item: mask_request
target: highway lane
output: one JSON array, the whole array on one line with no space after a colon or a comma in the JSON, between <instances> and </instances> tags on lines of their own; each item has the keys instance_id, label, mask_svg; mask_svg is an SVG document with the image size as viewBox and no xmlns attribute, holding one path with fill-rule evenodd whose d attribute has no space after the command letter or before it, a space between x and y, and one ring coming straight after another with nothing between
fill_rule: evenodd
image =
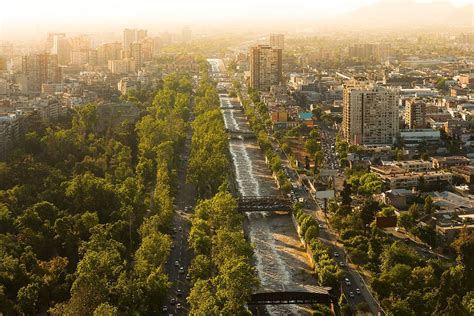
<instances>
[{"instance_id":1,"label":"highway lane","mask_svg":"<svg viewBox=\"0 0 474 316\"><path fill-rule=\"evenodd\" d=\"M166 265L166 270L172 285L168 293L166 305L167 311L163 311L163 315L173 314L174 315L187 315L189 311L189 306L187 303L186 298L189 294L191 287L191 281L186 279L189 266L193 257L191 248L189 249L187 240L191 226L191 219L196 199L196 192L194 186L186 183L186 177L187 163L191 145L191 129L189 129L183 150L181 154L176 180L178 191L175 201L175 213L172 221L173 233L172 237L173 241L171 252ZM188 209L190 205L193 209Z\"/></svg>"}]
</instances>

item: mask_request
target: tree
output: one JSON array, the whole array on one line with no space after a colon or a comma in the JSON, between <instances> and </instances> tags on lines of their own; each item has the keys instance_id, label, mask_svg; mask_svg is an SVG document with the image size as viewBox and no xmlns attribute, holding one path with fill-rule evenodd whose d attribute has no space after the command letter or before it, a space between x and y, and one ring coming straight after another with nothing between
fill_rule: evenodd
<instances>
[{"instance_id":1,"label":"tree","mask_svg":"<svg viewBox=\"0 0 474 316\"><path fill-rule=\"evenodd\" d=\"M365 230L371 222L375 219L375 215L379 209L380 207L379 203L373 199L369 197L364 203L361 208L360 215L361 218L363 222L364 228Z\"/></svg>"},{"instance_id":2,"label":"tree","mask_svg":"<svg viewBox=\"0 0 474 316\"><path fill-rule=\"evenodd\" d=\"M411 230L411 229L414 225L414 220L412 216L408 212L404 212L400 214L397 219L397 226L403 228L407 231Z\"/></svg>"},{"instance_id":3,"label":"tree","mask_svg":"<svg viewBox=\"0 0 474 316\"><path fill-rule=\"evenodd\" d=\"M190 315L216 315L220 314L220 312L216 296L216 290L211 281L209 280L197 280L192 288L188 298L188 301L190 305Z\"/></svg>"},{"instance_id":4,"label":"tree","mask_svg":"<svg viewBox=\"0 0 474 316\"><path fill-rule=\"evenodd\" d=\"M38 307L38 301L40 290L40 286L36 283L31 283L19 289L17 298L20 311L24 314L35 314L39 311L37 309Z\"/></svg>"},{"instance_id":5,"label":"tree","mask_svg":"<svg viewBox=\"0 0 474 316\"><path fill-rule=\"evenodd\" d=\"M427 195L425 198L424 202L423 211L427 214L432 214L434 211L433 199L432 198L430 195Z\"/></svg>"},{"instance_id":6,"label":"tree","mask_svg":"<svg viewBox=\"0 0 474 316\"><path fill-rule=\"evenodd\" d=\"M320 144L313 138L309 138L306 140L305 147L305 148L310 155L310 156L314 156L316 153L316 152L320 150Z\"/></svg>"},{"instance_id":7,"label":"tree","mask_svg":"<svg viewBox=\"0 0 474 316\"><path fill-rule=\"evenodd\" d=\"M195 257L192 262L189 269L189 272L193 280L193 281L201 279L202 280L210 278L212 273L212 263L208 256L199 254Z\"/></svg>"},{"instance_id":8,"label":"tree","mask_svg":"<svg viewBox=\"0 0 474 316\"><path fill-rule=\"evenodd\" d=\"M304 239L306 242L310 242L315 239L319 236L319 231L318 227L313 225L314 226L311 226L307 229L305 234L304 235Z\"/></svg>"},{"instance_id":9,"label":"tree","mask_svg":"<svg viewBox=\"0 0 474 316\"><path fill-rule=\"evenodd\" d=\"M419 255L413 250L404 244L398 241L393 243L389 246L384 249L381 256L382 266L382 271L385 272L389 271L397 264L404 264L411 267L415 267L419 262Z\"/></svg>"},{"instance_id":10,"label":"tree","mask_svg":"<svg viewBox=\"0 0 474 316\"><path fill-rule=\"evenodd\" d=\"M352 201L351 195L352 193L352 187L345 179L343 185L343 190L341 191L342 205L345 205L350 206Z\"/></svg>"},{"instance_id":11,"label":"tree","mask_svg":"<svg viewBox=\"0 0 474 316\"><path fill-rule=\"evenodd\" d=\"M120 313L118 313L118 308L108 303L102 303L94 310L93 315L94 316L116 316Z\"/></svg>"}]
</instances>

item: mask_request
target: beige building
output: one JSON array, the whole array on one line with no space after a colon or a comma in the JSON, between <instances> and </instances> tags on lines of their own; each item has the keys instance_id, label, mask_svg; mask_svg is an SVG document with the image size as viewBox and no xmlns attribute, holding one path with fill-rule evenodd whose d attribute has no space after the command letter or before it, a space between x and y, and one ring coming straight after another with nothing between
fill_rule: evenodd
<instances>
[{"instance_id":1,"label":"beige building","mask_svg":"<svg viewBox=\"0 0 474 316\"><path fill-rule=\"evenodd\" d=\"M42 84L47 83L62 83L62 69L58 65L58 59L57 55L43 54L35 54L22 57L22 72L25 76L27 88L23 91L30 93L40 93L41 91Z\"/></svg>"},{"instance_id":2,"label":"beige building","mask_svg":"<svg viewBox=\"0 0 474 316\"><path fill-rule=\"evenodd\" d=\"M470 159L464 156L451 156L445 157L441 156L431 157L433 168L438 169L443 169L450 168L456 166L466 166L470 164Z\"/></svg>"},{"instance_id":3,"label":"beige building","mask_svg":"<svg viewBox=\"0 0 474 316\"><path fill-rule=\"evenodd\" d=\"M250 48L250 87L257 90L268 90L271 86L280 84L282 77L282 49L273 48L268 45L258 45Z\"/></svg>"},{"instance_id":4,"label":"beige building","mask_svg":"<svg viewBox=\"0 0 474 316\"><path fill-rule=\"evenodd\" d=\"M432 164L430 161L416 160L407 160L403 161L400 161L395 164L404 170L404 171L409 172L426 172L431 170L432 168Z\"/></svg>"},{"instance_id":5,"label":"beige building","mask_svg":"<svg viewBox=\"0 0 474 316\"><path fill-rule=\"evenodd\" d=\"M130 45L130 56L133 61L135 64L134 66L136 71L139 71L143 64L143 55L142 44L137 42L135 42Z\"/></svg>"},{"instance_id":6,"label":"beige building","mask_svg":"<svg viewBox=\"0 0 474 316\"><path fill-rule=\"evenodd\" d=\"M399 128L397 98L395 92L369 82L366 78L361 77L357 77L344 84L343 99L343 116L342 129L344 137L350 144L363 145L374 145L393 144L399 133Z\"/></svg>"},{"instance_id":7,"label":"beige building","mask_svg":"<svg viewBox=\"0 0 474 316\"><path fill-rule=\"evenodd\" d=\"M275 48L283 50L284 48L284 34L271 34L270 37L270 46L273 48Z\"/></svg>"},{"instance_id":8,"label":"beige building","mask_svg":"<svg viewBox=\"0 0 474 316\"><path fill-rule=\"evenodd\" d=\"M442 171L422 172L395 173L390 173L386 174L381 172L379 173L375 168L371 168L372 171L376 172L380 179L388 185L392 189L397 189L401 188L410 189L418 186L422 178L427 185L439 183L451 183L453 177L452 173Z\"/></svg>"},{"instance_id":9,"label":"beige building","mask_svg":"<svg viewBox=\"0 0 474 316\"><path fill-rule=\"evenodd\" d=\"M125 74L136 71L135 65L135 61L134 61L127 59L124 59L120 60L109 60L108 63L108 69L111 73L116 74Z\"/></svg>"},{"instance_id":10,"label":"beige building","mask_svg":"<svg viewBox=\"0 0 474 316\"><path fill-rule=\"evenodd\" d=\"M419 99L414 98L406 101L405 112L405 125L410 129L426 128L426 106L425 102Z\"/></svg>"},{"instance_id":11,"label":"beige building","mask_svg":"<svg viewBox=\"0 0 474 316\"><path fill-rule=\"evenodd\" d=\"M97 53L98 63L101 65L105 65L107 64L109 60L116 60L121 58L122 43L116 42L114 43L107 43L100 45L97 49Z\"/></svg>"}]
</instances>

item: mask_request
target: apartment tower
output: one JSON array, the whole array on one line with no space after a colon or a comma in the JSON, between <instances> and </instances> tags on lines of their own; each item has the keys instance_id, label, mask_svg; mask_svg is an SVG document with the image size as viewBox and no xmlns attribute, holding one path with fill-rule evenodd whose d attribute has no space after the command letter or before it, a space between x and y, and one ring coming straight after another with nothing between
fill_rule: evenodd
<instances>
[{"instance_id":1,"label":"apartment tower","mask_svg":"<svg viewBox=\"0 0 474 316\"><path fill-rule=\"evenodd\" d=\"M351 144L358 145L389 145L394 143L399 132L398 108L397 103L397 96L395 92L369 82L365 77L356 77L344 84L343 99L343 116L342 129L344 138Z\"/></svg>"},{"instance_id":2,"label":"apartment tower","mask_svg":"<svg viewBox=\"0 0 474 316\"><path fill-rule=\"evenodd\" d=\"M257 90L268 90L271 86L280 84L282 77L282 49L273 48L268 45L258 45L250 48L250 87Z\"/></svg>"}]
</instances>

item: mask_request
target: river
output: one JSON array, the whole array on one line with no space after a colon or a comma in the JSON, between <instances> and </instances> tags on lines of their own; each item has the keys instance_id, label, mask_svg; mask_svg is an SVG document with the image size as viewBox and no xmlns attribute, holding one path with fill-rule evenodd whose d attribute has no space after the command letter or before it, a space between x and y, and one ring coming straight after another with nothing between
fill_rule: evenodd
<instances>
[{"instance_id":1,"label":"river","mask_svg":"<svg viewBox=\"0 0 474 316\"><path fill-rule=\"evenodd\" d=\"M309 260L301 242L295 230L290 216L286 214L280 214L259 212L247 214L248 236L254 248L254 260L261 286L260 291L279 291L302 290L305 286L316 286L316 281L309 264ZM255 139L231 139L229 145L234 169L236 184L241 196L265 196L278 194L274 179L265 163L263 153ZM244 114L239 100L231 97L227 94L220 94L221 110L226 128L239 131L249 131L250 127ZM287 305L267 305L266 312L270 315L309 315L307 306ZM218 75L223 73L224 65L220 59L208 59L213 73Z\"/></svg>"}]
</instances>

